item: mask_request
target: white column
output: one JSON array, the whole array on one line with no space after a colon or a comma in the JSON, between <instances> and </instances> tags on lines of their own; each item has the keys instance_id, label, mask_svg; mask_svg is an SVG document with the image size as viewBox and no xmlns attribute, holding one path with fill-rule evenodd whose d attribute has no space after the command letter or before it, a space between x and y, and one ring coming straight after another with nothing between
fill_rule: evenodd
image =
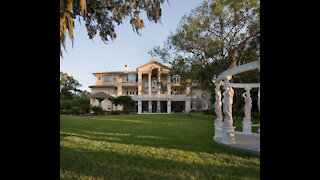
<instances>
[{"instance_id":1,"label":"white column","mask_svg":"<svg viewBox=\"0 0 320 180\"><path fill-rule=\"evenodd\" d=\"M142 101L140 101L142 100L138 101L138 114L141 114L142 112Z\"/></svg>"},{"instance_id":2,"label":"white column","mask_svg":"<svg viewBox=\"0 0 320 180\"><path fill-rule=\"evenodd\" d=\"M258 98L258 103L259 115L260 113L260 87L259 85ZM259 122L259 127L258 131L260 134L260 124ZM258 69L260 73L260 64L258 68ZM261 117L260 120L261 122ZM259 150L260 152L260 147Z\"/></svg>"},{"instance_id":3,"label":"white column","mask_svg":"<svg viewBox=\"0 0 320 180\"><path fill-rule=\"evenodd\" d=\"M158 93L160 96L161 83L160 85L161 81L161 72L159 67L158 69Z\"/></svg>"},{"instance_id":4,"label":"white column","mask_svg":"<svg viewBox=\"0 0 320 180\"><path fill-rule=\"evenodd\" d=\"M171 114L171 100L168 100L167 103L167 113L170 114Z\"/></svg>"},{"instance_id":5,"label":"white column","mask_svg":"<svg viewBox=\"0 0 320 180\"><path fill-rule=\"evenodd\" d=\"M151 74L152 75L150 71L148 74L148 85L149 83L148 90L150 96L152 93L151 89L152 90L151 78Z\"/></svg>"},{"instance_id":6,"label":"white column","mask_svg":"<svg viewBox=\"0 0 320 180\"><path fill-rule=\"evenodd\" d=\"M217 117L214 122L215 130L215 132L214 139L221 138L222 138L222 123L223 117L221 107L222 107L221 96L221 92L220 88L222 81L220 81L215 84L216 88L215 89L215 101L214 106Z\"/></svg>"},{"instance_id":7,"label":"white column","mask_svg":"<svg viewBox=\"0 0 320 180\"><path fill-rule=\"evenodd\" d=\"M152 101L149 101L148 104L148 109L149 113L152 113Z\"/></svg>"},{"instance_id":8,"label":"white column","mask_svg":"<svg viewBox=\"0 0 320 180\"><path fill-rule=\"evenodd\" d=\"M258 97L258 103L259 115L260 113L260 88L259 86ZM260 124L259 122L259 127L258 131L260 134ZM260 69L259 68L259 70L260 70ZM260 120L261 120L261 119L260 118Z\"/></svg>"},{"instance_id":9,"label":"white column","mask_svg":"<svg viewBox=\"0 0 320 180\"><path fill-rule=\"evenodd\" d=\"M186 93L188 97L190 94L190 86L187 85L186 88Z\"/></svg>"},{"instance_id":10,"label":"white column","mask_svg":"<svg viewBox=\"0 0 320 180\"><path fill-rule=\"evenodd\" d=\"M158 99L157 104L157 113L161 113L161 109L160 102Z\"/></svg>"},{"instance_id":11,"label":"white column","mask_svg":"<svg viewBox=\"0 0 320 180\"><path fill-rule=\"evenodd\" d=\"M246 92L241 95L244 97L245 105L244 110L245 114L245 118L243 120L242 124L243 130L241 130L245 133L252 133L252 129L251 114L252 102L252 98L250 96L250 92L251 88L246 88Z\"/></svg>"},{"instance_id":12,"label":"white column","mask_svg":"<svg viewBox=\"0 0 320 180\"><path fill-rule=\"evenodd\" d=\"M231 76L227 76L225 80L225 90L223 94L224 97L222 101L223 103L223 112L225 116L223 123L222 130L222 139L221 143L228 144L233 144L235 143L235 139L234 134L228 132L230 131L234 131L232 113L232 108L234 91L230 85L229 80L233 77Z\"/></svg>"},{"instance_id":13,"label":"white column","mask_svg":"<svg viewBox=\"0 0 320 180\"><path fill-rule=\"evenodd\" d=\"M171 78L168 74L167 79L167 95L171 95L171 79L170 81Z\"/></svg>"},{"instance_id":14,"label":"white column","mask_svg":"<svg viewBox=\"0 0 320 180\"><path fill-rule=\"evenodd\" d=\"M119 77L117 80L117 94L118 96L122 96L122 78Z\"/></svg>"},{"instance_id":15,"label":"white column","mask_svg":"<svg viewBox=\"0 0 320 180\"><path fill-rule=\"evenodd\" d=\"M167 95L169 96L169 100L167 102L167 113L170 114L171 114L171 78L168 73L167 78Z\"/></svg>"},{"instance_id":16,"label":"white column","mask_svg":"<svg viewBox=\"0 0 320 180\"><path fill-rule=\"evenodd\" d=\"M120 96L122 96L122 78L118 77L120 78L117 78L117 94L118 98ZM122 110L122 106L120 105L118 105L116 106L117 110Z\"/></svg>"},{"instance_id":17,"label":"white column","mask_svg":"<svg viewBox=\"0 0 320 180\"><path fill-rule=\"evenodd\" d=\"M185 112L188 113L190 112L191 108L191 98L189 97L187 97L185 103Z\"/></svg>"},{"instance_id":18,"label":"white column","mask_svg":"<svg viewBox=\"0 0 320 180\"><path fill-rule=\"evenodd\" d=\"M260 88L259 86L258 95L258 104L259 114L260 112Z\"/></svg>"},{"instance_id":19,"label":"white column","mask_svg":"<svg viewBox=\"0 0 320 180\"><path fill-rule=\"evenodd\" d=\"M142 83L142 73L140 72L138 72L138 95L141 95Z\"/></svg>"}]
</instances>

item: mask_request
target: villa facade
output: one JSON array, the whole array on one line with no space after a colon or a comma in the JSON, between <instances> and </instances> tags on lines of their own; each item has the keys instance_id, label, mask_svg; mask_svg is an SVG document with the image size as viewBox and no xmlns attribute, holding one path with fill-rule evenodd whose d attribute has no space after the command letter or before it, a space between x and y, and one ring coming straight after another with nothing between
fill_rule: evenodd
<instances>
[{"instance_id":1,"label":"villa facade","mask_svg":"<svg viewBox=\"0 0 320 180\"><path fill-rule=\"evenodd\" d=\"M92 89L92 94L90 97L90 104L96 106L101 105L103 109L107 111L118 110L122 110L123 107L119 105L115 106L107 97L102 101L98 101L95 95L99 95L104 94L109 97L127 96L131 96L135 102L135 109L138 114L161 113L187 113L194 109L206 109L210 105L209 101L210 97L209 93L199 90L197 90L189 86L182 86L180 83L180 78L176 75L172 77L169 75L170 67L156 61L155 56L152 61L137 68L136 71L129 71L126 64L124 71L102 72L92 73L96 78L96 85L88 86Z\"/></svg>"}]
</instances>

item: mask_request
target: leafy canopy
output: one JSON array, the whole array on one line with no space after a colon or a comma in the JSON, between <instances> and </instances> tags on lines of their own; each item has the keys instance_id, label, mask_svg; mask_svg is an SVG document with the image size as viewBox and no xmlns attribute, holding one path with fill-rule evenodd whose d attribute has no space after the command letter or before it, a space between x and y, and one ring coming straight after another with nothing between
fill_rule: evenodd
<instances>
[{"instance_id":1,"label":"leafy canopy","mask_svg":"<svg viewBox=\"0 0 320 180\"><path fill-rule=\"evenodd\" d=\"M88 92L86 91L81 91L81 90L77 88L82 86L77 80L72 77L74 76L70 76L66 73L60 72L60 98L65 99L71 99L77 94L75 93L79 93L80 98L81 97L85 97Z\"/></svg>"},{"instance_id":2,"label":"leafy canopy","mask_svg":"<svg viewBox=\"0 0 320 180\"><path fill-rule=\"evenodd\" d=\"M166 63L172 64L172 73L181 75L181 82L184 83L191 79L193 83L197 84L201 87L207 89L213 89L213 85L212 80L214 76L219 74L225 70L247 62L258 60L260 55L260 0L206 0L198 7L193 10L182 18L176 32L171 34L164 43L162 47L158 45L148 52L153 56L157 56Z\"/></svg>"},{"instance_id":3,"label":"leafy canopy","mask_svg":"<svg viewBox=\"0 0 320 180\"><path fill-rule=\"evenodd\" d=\"M119 105L123 105L124 110L132 110L134 106L135 101L133 100L132 99L130 96L120 96L116 98L115 98L113 102L116 106Z\"/></svg>"},{"instance_id":4,"label":"leafy canopy","mask_svg":"<svg viewBox=\"0 0 320 180\"><path fill-rule=\"evenodd\" d=\"M73 43L74 36L73 32L74 24L74 19L78 18L80 22L80 17L82 17L86 24L85 25L87 29L88 35L91 40L98 32L101 40L105 43L111 39L112 40L116 38L115 28L115 24L120 25L125 17L129 17L133 30L139 34L139 29L144 28L144 23L140 16L141 11L145 11L147 15L148 20L153 21L156 23L160 20L161 14L161 10L160 6L165 0L60 0L60 54L62 58L61 44L66 51L65 44L65 40L67 31L68 29L69 36Z\"/></svg>"}]
</instances>

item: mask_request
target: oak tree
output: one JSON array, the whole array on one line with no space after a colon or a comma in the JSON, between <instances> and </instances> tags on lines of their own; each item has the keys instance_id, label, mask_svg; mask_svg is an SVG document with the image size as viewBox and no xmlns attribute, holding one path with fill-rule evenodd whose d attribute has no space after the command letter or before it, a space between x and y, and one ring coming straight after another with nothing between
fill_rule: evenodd
<instances>
[{"instance_id":1,"label":"oak tree","mask_svg":"<svg viewBox=\"0 0 320 180\"><path fill-rule=\"evenodd\" d=\"M206 0L198 7L193 10L182 18L176 31L169 36L162 46L156 46L148 53L154 56L158 56L163 62L171 64L173 74L179 74L181 77L181 81L186 83L188 79L204 88L213 90L214 86L212 82L213 77L219 74L225 70L247 62L258 60L260 55L260 0Z\"/></svg>"},{"instance_id":2,"label":"oak tree","mask_svg":"<svg viewBox=\"0 0 320 180\"><path fill-rule=\"evenodd\" d=\"M60 54L62 58L61 44L66 51L65 44L65 39L68 33L73 45L74 33L73 35L74 21L76 19L83 19L90 39L93 39L97 33L98 33L102 41L105 43L116 38L115 25L120 25L123 21L124 18L129 17L133 30L139 34L139 30L144 27L144 21L140 18L140 14L142 11L146 12L148 20L152 21L156 23L160 20L161 14L161 10L160 6L165 0L60 0Z\"/></svg>"}]
</instances>

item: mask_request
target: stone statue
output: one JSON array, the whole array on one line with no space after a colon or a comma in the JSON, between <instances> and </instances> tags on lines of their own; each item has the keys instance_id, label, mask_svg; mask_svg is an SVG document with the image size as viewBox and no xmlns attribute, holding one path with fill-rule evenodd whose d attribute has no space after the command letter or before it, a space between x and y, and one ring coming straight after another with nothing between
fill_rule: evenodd
<instances>
[{"instance_id":1,"label":"stone statue","mask_svg":"<svg viewBox=\"0 0 320 180\"><path fill-rule=\"evenodd\" d=\"M260 89L259 87L258 96L258 104L259 114L260 112Z\"/></svg>"},{"instance_id":2,"label":"stone statue","mask_svg":"<svg viewBox=\"0 0 320 180\"><path fill-rule=\"evenodd\" d=\"M223 102L223 112L225 115L224 125L225 124L229 125L227 126L232 126L232 109L233 99L234 91L230 85L229 88L228 86L223 94L224 95Z\"/></svg>"},{"instance_id":3,"label":"stone statue","mask_svg":"<svg viewBox=\"0 0 320 180\"><path fill-rule=\"evenodd\" d=\"M214 106L215 108L215 112L217 116L216 122L217 121L223 122L222 121L223 117L222 115L221 108L222 104L221 99L221 92L219 88L216 88L216 93Z\"/></svg>"},{"instance_id":4,"label":"stone statue","mask_svg":"<svg viewBox=\"0 0 320 180\"><path fill-rule=\"evenodd\" d=\"M246 91L248 92L243 93L242 95L245 99L244 98L245 104L244 110L245 114L245 119L248 121L250 121L251 117L252 99L250 96L250 92Z\"/></svg>"}]
</instances>

